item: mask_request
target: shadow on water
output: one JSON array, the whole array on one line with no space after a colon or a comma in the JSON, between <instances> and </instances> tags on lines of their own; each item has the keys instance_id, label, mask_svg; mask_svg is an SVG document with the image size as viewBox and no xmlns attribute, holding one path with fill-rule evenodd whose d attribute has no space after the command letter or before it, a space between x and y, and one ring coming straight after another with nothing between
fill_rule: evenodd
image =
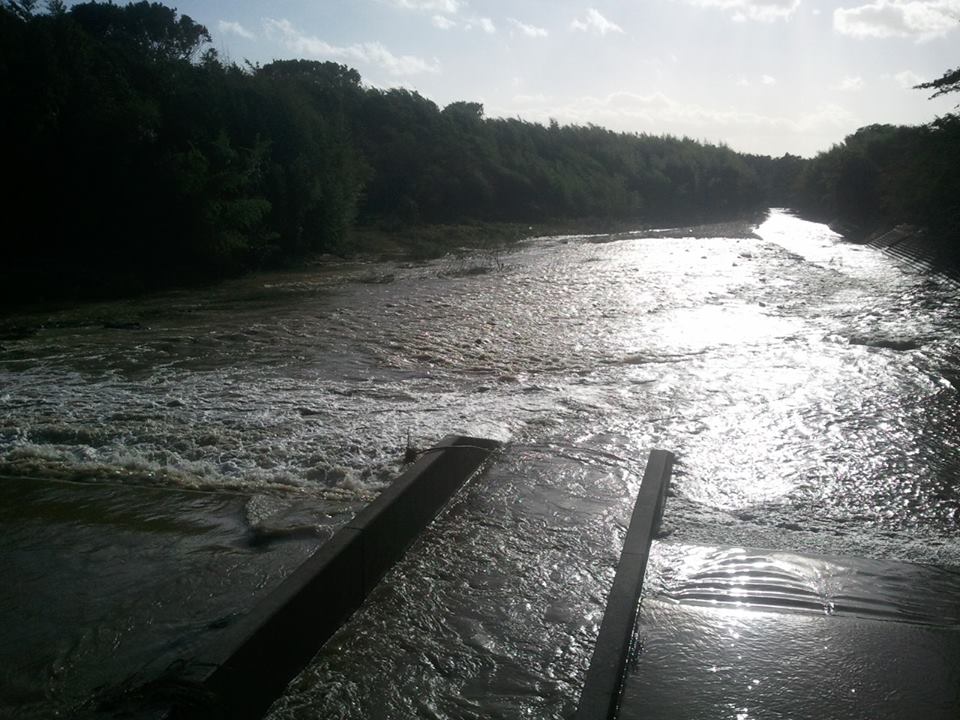
<instances>
[{"instance_id":1,"label":"shadow on water","mask_svg":"<svg viewBox=\"0 0 960 720\"><path fill-rule=\"evenodd\" d=\"M249 496L137 487L38 481L34 479L1 478L0 483L0 573L6 579L0 589L0 717L42 718L75 716L95 696L146 667L163 668L203 639L211 628L226 623L300 563L320 542L316 536L284 544L280 553L265 547L248 550L251 528L247 520Z\"/></svg>"},{"instance_id":2,"label":"shadow on water","mask_svg":"<svg viewBox=\"0 0 960 720\"><path fill-rule=\"evenodd\" d=\"M635 464L655 445L680 456L664 522L666 538L684 546L741 547L960 566L960 445L957 441L960 304L956 286L919 274L873 249L847 245L825 227L776 212L751 237L545 238L523 244L488 273L464 273L464 258L443 258L413 266L383 263L253 277L211 291L172 294L58 315L12 320L0 346L0 474L18 477L2 513L2 573L4 693L26 716L64 707L127 665L175 654L179 642L248 603L397 475L408 439L423 448L452 432L507 441L513 446L484 482L474 485L339 638L323 651L275 709L276 718L330 717L563 717L575 702L639 477ZM790 593L808 580L796 567L758 569L749 557L716 566L753 575L773 607L804 601L815 616L820 596ZM714 600L707 577L657 600L667 612L728 612L728 608L694 604L694 594ZM51 487L50 478L89 481L85 491ZM143 617L144 642L131 642L130 618ZM792 613L792 623L814 622L802 613ZM849 622L881 622L855 613Z\"/></svg>"}]
</instances>

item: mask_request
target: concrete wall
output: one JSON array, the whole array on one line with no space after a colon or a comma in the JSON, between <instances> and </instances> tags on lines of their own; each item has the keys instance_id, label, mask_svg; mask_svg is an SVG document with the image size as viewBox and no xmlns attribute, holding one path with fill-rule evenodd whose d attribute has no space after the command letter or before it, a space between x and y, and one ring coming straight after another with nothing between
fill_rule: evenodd
<instances>
[{"instance_id":1,"label":"concrete wall","mask_svg":"<svg viewBox=\"0 0 960 720\"><path fill-rule=\"evenodd\" d=\"M931 236L923 230L907 225L900 225L885 232L873 235L865 240L865 244L879 249L898 258L917 269L934 272L955 282L960 282L960 268L954 241L949 238Z\"/></svg>"},{"instance_id":2,"label":"concrete wall","mask_svg":"<svg viewBox=\"0 0 960 720\"><path fill-rule=\"evenodd\" d=\"M227 718L241 720L261 717L291 679L306 665L326 640L359 608L370 591L467 480L479 471L499 444L491 440L449 435L437 446L428 451L370 505L322 547L238 623L220 631L207 647L188 661L177 681L190 689L189 700L159 716L169 718Z\"/></svg>"},{"instance_id":3,"label":"concrete wall","mask_svg":"<svg viewBox=\"0 0 960 720\"><path fill-rule=\"evenodd\" d=\"M615 717L631 643L650 546L658 529L662 515L674 459L672 453L654 449L649 456L613 583L574 720L608 720Z\"/></svg>"}]
</instances>

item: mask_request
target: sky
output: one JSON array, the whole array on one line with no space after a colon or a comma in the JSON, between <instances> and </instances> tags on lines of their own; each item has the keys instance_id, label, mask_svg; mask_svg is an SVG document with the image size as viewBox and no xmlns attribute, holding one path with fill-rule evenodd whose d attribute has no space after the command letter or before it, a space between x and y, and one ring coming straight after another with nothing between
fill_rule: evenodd
<instances>
[{"instance_id":1,"label":"sky","mask_svg":"<svg viewBox=\"0 0 960 720\"><path fill-rule=\"evenodd\" d=\"M483 103L487 117L518 117L529 121L602 126L619 131L677 135L728 145L738 151L778 156L788 152L809 157L832 146L860 127L874 123L921 124L956 109L960 94L929 100L930 92L911 88L960 65L960 0L635 0L626 3L603 0L210 0L166 1L208 28L220 53L235 62L298 58L335 61L358 69L366 85L384 88L401 87L416 91L442 107L459 99Z\"/></svg>"}]
</instances>

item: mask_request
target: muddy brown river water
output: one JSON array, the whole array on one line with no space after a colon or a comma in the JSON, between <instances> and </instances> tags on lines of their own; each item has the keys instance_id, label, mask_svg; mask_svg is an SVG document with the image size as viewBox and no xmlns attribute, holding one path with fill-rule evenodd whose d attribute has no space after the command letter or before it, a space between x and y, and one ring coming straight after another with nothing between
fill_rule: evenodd
<instances>
[{"instance_id":1,"label":"muddy brown river water","mask_svg":"<svg viewBox=\"0 0 960 720\"><path fill-rule=\"evenodd\" d=\"M952 281L910 268L872 248L848 244L825 227L775 210L752 237L555 237L526 241L508 254L453 257L418 265L342 262L302 272L253 277L219 287L10 319L23 329L0 341L0 476L6 477L0 518L0 657L8 667L0 676L0 711L19 717L67 716L117 669L89 678L89 667L129 667L167 653L269 587L397 475L407 442L423 449L450 432L492 437L508 444L485 478L471 486L275 706L271 717L565 718L574 707L648 448L672 449L679 459L664 519L663 544L754 548L913 563L960 569L960 291ZM177 583L149 582L161 567L190 567ZM75 494L90 491L99 497L85 515ZM145 611L136 589L148 586L153 611Z\"/></svg>"}]
</instances>

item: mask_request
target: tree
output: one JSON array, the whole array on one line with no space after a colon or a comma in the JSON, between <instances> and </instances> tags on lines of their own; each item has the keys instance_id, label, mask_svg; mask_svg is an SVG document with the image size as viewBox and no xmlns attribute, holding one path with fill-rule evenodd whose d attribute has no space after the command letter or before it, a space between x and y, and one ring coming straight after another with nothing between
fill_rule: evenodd
<instances>
[{"instance_id":1,"label":"tree","mask_svg":"<svg viewBox=\"0 0 960 720\"><path fill-rule=\"evenodd\" d=\"M328 61L323 62L299 59L293 60L276 60L264 66L254 66L254 71L257 75L277 80L287 80L301 82L314 88L325 90L354 91L360 88L361 80L360 74L355 70L343 65Z\"/></svg>"},{"instance_id":2,"label":"tree","mask_svg":"<svg viewBox=\"0 0 960 720\"><path fill-rule=\"evenodd\" d=\"M5 4L11 9L11 11L23 20L28 20L32 17L38 0L6 0Z\"/></svg>"},{"instance_id":3,"label":"tree","mask_svg":"<svg viewBox=\"0 0 960 720\"><path fill-rule=\"evenodd\" d=\"M420 222L531 221L585 218L655 222L726 217L764 204L756 169L730 150L681 139L612 132L598 126L565 126L485 117L481 103L458 101L440 110L434 102L408 90L365 87L357 70L332 62L285 60L242 68L215 56L205 27L157 2L78 2L65 11L64 0L0 0L0 94L11 111L0 113L3 168L13 182L1 199L5 262L0 263L0 298L37 293L96 295L198 281L319 252L349 252L355 222L400 228ZM862 206L857 183L888 162L865 148L863 164L846 163L847 205ZM956 158L940 146L932 154L946 174ZM945 141L956 136L952 124L930 134ZM941 201L945 218L954 205Z\"/></svg>"},{"instance_id":4,"label":"tree","mask_svg":"<svg viewBox=\"0 0 960 720\"><path fill-rule=\"evenodd\" d=\"M474 122L482 120L484 115L484 108L481 103L473 102L457 101L447 105L443 110L442 114L447 117L455 117Z\"/></svg>"},{"instance_id":5,"label":"tree","mask_svg":"<svg viewBox=\"0 0 960 720\"><path fill-rule=\"evenodd\" d=\"M933 89L937 91L930 98L932 99L947 94L960 91L960 68L956 68L947 72L939 78L931 81L914 86L915 89Z\"/></svg>"},{"instance_id":6,"label":"tree","mask_svg":"<svg viewBox=\"0 0 960 720\"><path fill-rule=\"evenodd\" d=\"M188 15L178 15L177 10L160 4L142 1L122 6L104 3L88 2L74 6L69 13L87 32L103 39L137 48L156 61L194 61L199 55L203 45L211 42L211 37L206 27L193 21Z\"/></svg>"}]
</instances>

